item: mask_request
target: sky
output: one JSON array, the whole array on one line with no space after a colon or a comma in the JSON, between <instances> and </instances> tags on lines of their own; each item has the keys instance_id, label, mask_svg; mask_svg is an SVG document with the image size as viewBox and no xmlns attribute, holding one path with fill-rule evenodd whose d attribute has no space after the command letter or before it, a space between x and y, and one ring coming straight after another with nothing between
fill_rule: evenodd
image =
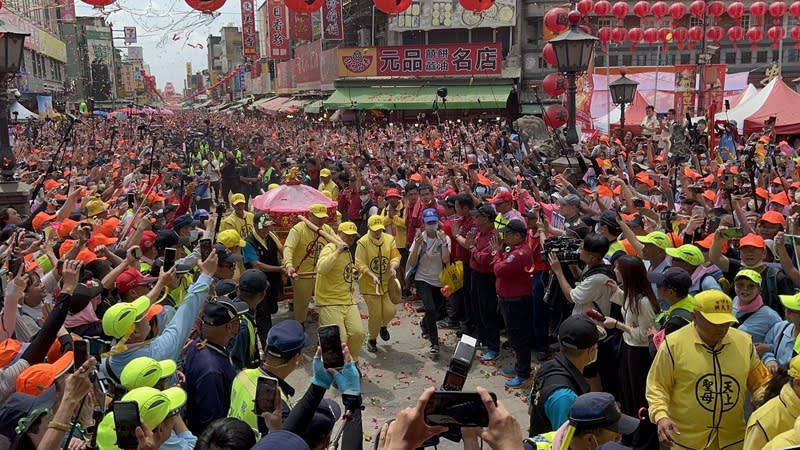
<instances>
[{"instance_id":1,"label":"sky","mask_svg":"<svg viewBox=\"0 0 800 450\"><path fill-rule=\"evenodd\" d=\"M151 73L156 76L157 85L161 90L168 81L172 82L177 92L182 92L186 75L186 63L191 62L194 73L207 68L207 56L206 43L208 34L219 34L219 30L224 26L230 25L241 27L240 0L229 0L212 16L195 11L183 0L118 0L103 10L95 9L79 0L75 0L77 16L96 16L105 15L108 23L113 24L114 36L122 36L124 26L133 26L137 28L138 41L135 45L143 47L144 60L150 67ZM125 48L121 39L115 41L115 47ZM264 0L256 0L256 6L262 4Z\"/></svg>"}]
</instances>

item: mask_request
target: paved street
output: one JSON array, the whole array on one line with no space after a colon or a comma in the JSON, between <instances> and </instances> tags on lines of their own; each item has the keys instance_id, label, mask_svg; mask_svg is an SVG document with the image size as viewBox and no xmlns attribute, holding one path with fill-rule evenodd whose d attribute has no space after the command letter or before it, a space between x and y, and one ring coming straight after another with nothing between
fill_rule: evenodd
<instances>
[{"instance_id":1,"label":"paved street","mask_svg":"<svg viewBox=\"0 0 800 450\"><path fill-rule=\"evenodd\" d=\"M361 357L363 376L362 385L363 397L366 408L363 413L363 422L365 449L372 448L374 436L385 421L395 417L400 410L415 403L422 391L431 386L439 386L444 378L446 367L458 341L454 330L440 330L441 350L440 355L430 355L428 341L422 339L419 323L423 316L409 304L399 305L396 318L390 326L391 339L388 343L378 340L379 353L373 354L362 348ZM502 351L496 366L483 365L476 359L465 385L465 390L473 390L477 386L481 386L494 393L519 420L523 434L527 433L528 421L526 396L529 389L511 390L504 387L506 378L499 374L499 368L513 364L513 356L510 351ZM308 348L306 365L289 376L288 382L297 389L296 398L301 397L310 382L311 359L314 349ZM274 322L290 317L286 304L282 302L280 312L272 318ZM443 440L440 449L461 449L462 445ZM309 323L306 330L315 342L317 323ZM360 302L364 327L366 332L366 305ZM331 389L328 396L338 396L338 391Z\"/></svg>"}]
</instances>

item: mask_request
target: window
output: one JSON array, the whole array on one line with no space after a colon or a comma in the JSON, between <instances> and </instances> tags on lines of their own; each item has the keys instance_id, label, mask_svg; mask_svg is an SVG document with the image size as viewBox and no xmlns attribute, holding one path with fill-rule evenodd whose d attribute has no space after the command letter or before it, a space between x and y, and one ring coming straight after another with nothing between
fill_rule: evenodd
<instances>
[{"instance_id":1,"label":"window","mask_svg":"<svg viewBox=\"0 0 800 450\"><path fill-rule=\"evenodd\" d=\"M759 63L766 63L768 58L768 51L758 51L756 55L756 62Z\"/></svg>"},{"instance_id":2,"label":"window","mask_svg":"<svg viewBox=\"0 0 800 450\"><path fill-rule=\"evenodd\" d=\"M683 64L690 64L691 62L691 54L690 54L685 53L680 55L680 63Z\"/></svg>"},{"instance_id":3,"label":"window","mask_svg":"<svg viewBox=\"0 0 800 450\"><path fill-rule=\"evenodd\" d=\"M597 29L604 28L602 27L614 28L616 25L615 18L610 18L605 17L601 18L597 18Z\"/></svg>"},{"instance_id":4,"label":"window","mask_svg":"<svg viewBox=\"0 0 800 450\"><path fill-rule=\"evenodd\" d=\"M750 28L751 20L752 22L750 14L746 14L741 17L740 22L740 26L747 30Z\"/></svg>"},{"instance_id":5,"label":"window","mask_svg":"<svg viewBox=\"0 0 800 450\"><path fill-rule=\"evenodd\" d=\"M609 58L609 66L615 66L619 65L619 60L618 55L610 55Z\"/></svg>"},{"instance_id":6,"label":"window","mask_svg":"<svg viewBox=\"0 0 800 450\"><path fill-rule=\"evenodd\" d=\"M641 66L646 66L647 64L647 54L643 54L639 53L636 58L637 61L636 65Z\"/></svg>"},{"instance_id":7,"label":"window","mask_svg":"<svg viewBox=\"0 0 800 450\"><path fill-rule=\"evenodd\" d=\"M633 59L631 54L626 54L622 56L623 65L626 66L630 66L632 65L632 61Z\"/></svg>"},{"instance_id":8,"label":"window","mask_svg":"<svg viewBox=\"0 0 800 450\"><path fill-rule=\"evenodd\" d=\"M748 51L742 51L741 54L741 59L740 64L748 64L752 63L752 52Z\"/></svg>"},{"instance_id":9,"label":"window","mask_svg":"<svg viewBox=\"0 0 800 450\"><path fill-rule=\"evenodd\" d=\"M697 26L703 27L704 26L703 21L702 19L693 16L689 18L689 28Z\"/></svg>"},{"instance_id":10,"label":"window","mask_svg":"<svg viewBox=\"0 0 800 450\"><path fill-rule=\"evenodd\" d=\"M605 55L597 55L596 57L595 55L594 66L597 67L604 67L605 65Z\"/></svg>"},{"instance_id":11,"label":"window","mask_svg":"<svg viewBox=\"0 0 800 450\"><path fill-rule=\"evenodd\" d=\"M725 64L731 65L736 63L736 52L726 52L725 55Z\"/></svg>"}]
</instances>

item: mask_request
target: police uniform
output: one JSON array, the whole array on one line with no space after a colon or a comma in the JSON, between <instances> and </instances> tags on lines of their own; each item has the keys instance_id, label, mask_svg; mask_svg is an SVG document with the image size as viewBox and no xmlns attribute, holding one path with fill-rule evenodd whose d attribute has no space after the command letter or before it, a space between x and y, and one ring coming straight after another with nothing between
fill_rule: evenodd
<instances>
[{"instance_id":1,"label":"police uniform","mask_svg":"<svg viewBox=\"0 0 800 450\"><path fill-rule=\"evenodd\" d=\"M255 311L248 306L248 311L241 316L240 330L228 345L228 350L230 351L234 367L238 370L245 368L255 368L261 365L261 355L259 349L256 328ZM253 269L249 269L244 272L240 278L238 288L239 292L254 293L259 293L266 292L269 285L266 275L259 270ZM237 298L235 301L244 302Z\"/></svg>"}]
</instances>

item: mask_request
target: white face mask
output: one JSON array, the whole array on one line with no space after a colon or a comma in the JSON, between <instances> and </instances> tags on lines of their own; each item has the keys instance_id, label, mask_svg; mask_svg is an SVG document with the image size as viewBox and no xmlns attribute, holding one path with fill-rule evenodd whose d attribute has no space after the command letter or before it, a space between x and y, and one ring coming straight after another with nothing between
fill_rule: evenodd
<instances>
[{"instance_id":1,"label":"white face mask","mask_svg":"<svg viewBox=\"0 0 800 450\"><path fill-rule=\"evenodd\" d=\"M596 233L600 233L600 224L598 223L596 223L594 227L594 232Z\"/></svg>"},{"instance_id":2,"label":"white face mask","mask_svg":"<svg viewBox=\"0 0 800 450\"><path fill-rule=\"evenodd\" d=\"M199 231L197 230L191 230L190 233L190 242L193 242L198 240L199 236Z\"/></svg>"},{"instance_id":3,"label":"white face mask","mask_svg":"<svg viewBox=\"0 0 800 450\"><path fill-rule=\"evenodd\" d=\"M367 202L370 198L370 196L368 195L361 195L359 196L362 202Z\"/></svg>"},{"instance_id":4,"label":"white face mask","mask_svg":"<svg viewBox=\"0 0 800 450\"><path fill-rule=\"evenodd\" d=\"M425 230L428 232L436 232L438 229L438 225L435 223L431 223L433 224L426 224L425 226Z\"/></svg>"},{"instance_id":5,"label":"white face mask","mask_svg":"<svg viewBox=\"0 0 800 450\"><path fill-rule=\"evenodd\" d=\"M596 362L597 360L598 354L598 350L596 347L590 360L588 364L592 364Z\"/></svg>"}]
</instances>

